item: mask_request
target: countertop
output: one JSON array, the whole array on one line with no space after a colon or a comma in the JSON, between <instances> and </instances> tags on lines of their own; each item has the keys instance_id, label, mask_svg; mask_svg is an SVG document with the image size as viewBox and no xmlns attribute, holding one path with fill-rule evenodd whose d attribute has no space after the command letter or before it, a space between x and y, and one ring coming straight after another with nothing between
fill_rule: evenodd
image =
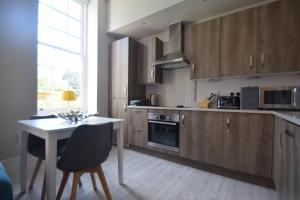
<instances>
[{"instance_id":1,"label":"countertop","mask_svg":"<svg viewBox=\"0 0 300 200\"><path fill-rule=\"evenodd\" d=\"M127 106L130 108L150 109L169 110L188 111L192 111L221 112L240 113L267 114L271 114L275 116L293 123L299 126L300 126L300 112L286 112L282 111L262 110L253 110L233 109L226 109L206 108L186 107L183 108L171 107L143 106Z\"/></svg>"}]
</instances>

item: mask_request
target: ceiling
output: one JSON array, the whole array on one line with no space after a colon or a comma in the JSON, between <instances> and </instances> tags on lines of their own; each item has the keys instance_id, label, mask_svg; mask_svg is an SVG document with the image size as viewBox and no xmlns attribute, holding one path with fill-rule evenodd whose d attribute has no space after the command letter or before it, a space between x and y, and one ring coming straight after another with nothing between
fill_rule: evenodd
<instances>
[{"instance_id":1,"label":"ceiling","mask_svg":"<svg viewBox=\"0 0 300 200\"><path fill-rule=\"evenodd\" d=\"M167 29L170 24L181 21L193 22L197 22L216 17L220 16L243 9L245 9L263 4L272 2L277 0L184 0L184 1L175 5L160 11L129 24L110 31L109 33L116 36L130 36L134 38L138 39L157 33L161 32Z\"/></svg>"}]
</instances>

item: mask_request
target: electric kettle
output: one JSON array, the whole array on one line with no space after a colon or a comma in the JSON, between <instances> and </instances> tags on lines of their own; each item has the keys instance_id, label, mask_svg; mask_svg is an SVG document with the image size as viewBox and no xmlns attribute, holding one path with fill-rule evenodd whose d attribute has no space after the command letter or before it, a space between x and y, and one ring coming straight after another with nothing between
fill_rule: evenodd
<instances>
[{"instance_id":1,"label":"electric kettle","mask_svg":"<svg viewBox=\"0 0 300 200\"><path fill-rule=\"evenodd\" d=\"M156 95L155 94L151 94L150 97L150 106L158 106L158 99Z\"/></svg>"}]
</instances>

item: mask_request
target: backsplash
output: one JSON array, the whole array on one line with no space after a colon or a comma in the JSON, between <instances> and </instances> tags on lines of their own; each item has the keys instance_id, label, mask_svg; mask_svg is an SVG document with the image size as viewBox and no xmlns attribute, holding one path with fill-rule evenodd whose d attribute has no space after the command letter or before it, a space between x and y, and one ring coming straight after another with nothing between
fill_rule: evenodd
<instances>
[{"instance_id":1,"label":"backsplash","mask_svg":"<svg viewBox=\"0 0 300 200\"><path fill-rule=\"evenodd\" d=\"M190 68L182 68L184 69L170 70L165 70L163 76L163 84L157 85L150 85L146 87L146 94L148 99L150 94L158 94L159 102L159 106L174 106L178 105L193 106L197 106L197 102L208 96L212 92L217 93L220 95L229 95L230 92L239 92L241 87L252 86L266 87L271 86L300 86L300 75L286 75L266 76L255 78L230 78L223 80L214 81L208 80L197 80L195 85L195 81L190 80Z\"/></svg>"}]
</instances>

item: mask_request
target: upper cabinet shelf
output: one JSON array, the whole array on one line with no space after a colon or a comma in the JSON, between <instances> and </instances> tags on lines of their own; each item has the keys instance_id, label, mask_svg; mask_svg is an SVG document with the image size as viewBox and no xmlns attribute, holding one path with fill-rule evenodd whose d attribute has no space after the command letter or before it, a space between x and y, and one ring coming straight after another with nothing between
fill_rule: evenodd
<instances>
[{"instance_id":1,"label":"upper cabinet shelf","mask_svg":"<svg viewBox=\"0 0 300 200\"><path fill-rule=\"evenodd\" d=\"M189 47L193 49L192 63L194 63L191 69L191 79L208 79L221 77L254 75L259 75L272 73L295 72L300 71L300 28L299 24L300 18L300 0L282 0L240 12L202 23L193 25L192 29L193 31L193 46Z\"/></svg>"}]
</instances>

